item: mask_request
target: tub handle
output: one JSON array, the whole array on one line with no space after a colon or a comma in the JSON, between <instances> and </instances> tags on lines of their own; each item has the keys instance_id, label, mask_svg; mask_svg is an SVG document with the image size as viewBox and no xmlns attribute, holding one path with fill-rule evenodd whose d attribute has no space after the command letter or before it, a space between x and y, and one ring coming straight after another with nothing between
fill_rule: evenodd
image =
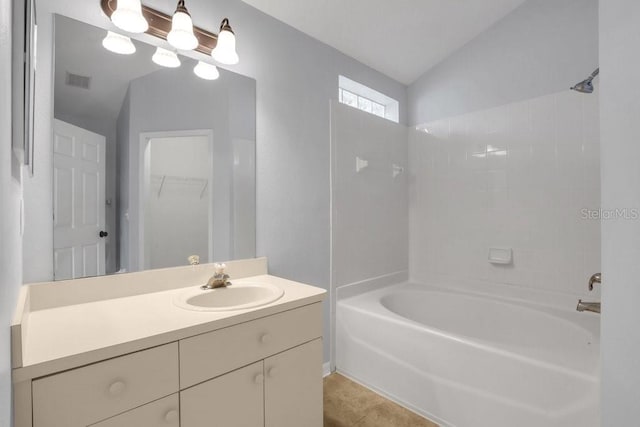
<instances>
[{"instance_id":1,"label":"tub handle","mask_svg":"<svg viewBox=\"0 0 640 427\"><path fill-rule=\"evenodd\" d=\"M593 291L595 282L596 283L601 284L601 273L594 273L590 278L588 287L589 291Z\"/></svg>"}]
</instances>

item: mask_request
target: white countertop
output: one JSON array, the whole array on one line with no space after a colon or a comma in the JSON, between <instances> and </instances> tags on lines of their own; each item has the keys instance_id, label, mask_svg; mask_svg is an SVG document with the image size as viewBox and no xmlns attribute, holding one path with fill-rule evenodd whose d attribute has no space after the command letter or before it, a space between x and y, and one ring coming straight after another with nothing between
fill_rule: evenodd
<instances>
[{"instance_id":1,"label":"white countertop","mask_svg":"<svg viewBox=\"0 0 640 427\"><path fill-rule=\"evenodd\" d=\"M185 293L186 287L141 294L47 308L28 312L21 334L21 362L13 370L14 382L23 381L170 342L310 304L322 301L326 290L265 274L242 279L273 284L284 290L284 296L269 304L255 308L230 311L191 311L176 306L173 301L176 296Z\"/></svg>"}]
</instances>

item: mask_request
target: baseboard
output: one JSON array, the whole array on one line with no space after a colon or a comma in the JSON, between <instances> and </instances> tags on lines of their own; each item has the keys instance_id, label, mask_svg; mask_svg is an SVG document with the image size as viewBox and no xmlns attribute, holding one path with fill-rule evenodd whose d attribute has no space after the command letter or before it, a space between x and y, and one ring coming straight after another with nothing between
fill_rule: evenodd
<instances>
[{"instance_id":1,"label":"baseboard","mask_svg":"<svg viewBox=\"0 0 640 427\"><path fill-rule=\"evenodd\" d=\"M331 362L327 362L323 364L323 377L325 377L331 374L330 363Z\"/></svg>"}]
</instances>

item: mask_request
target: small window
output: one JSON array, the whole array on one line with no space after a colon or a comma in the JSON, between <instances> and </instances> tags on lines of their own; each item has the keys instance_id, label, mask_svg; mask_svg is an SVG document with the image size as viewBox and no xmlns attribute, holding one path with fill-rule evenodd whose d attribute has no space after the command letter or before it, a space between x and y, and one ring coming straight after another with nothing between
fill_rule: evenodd
<instances>
[{"instance_id":1,"label":"small window","mask_svg":"<svg viewBox=\"0 0 640 427\"><path fill-rule=\"evenodd\" d=\"M399 105L398 101L368 87L347 78L343 76L339 76L339 87L338 96L339 102L397 123L399 122Z\"/></svg>"}]
</instances>

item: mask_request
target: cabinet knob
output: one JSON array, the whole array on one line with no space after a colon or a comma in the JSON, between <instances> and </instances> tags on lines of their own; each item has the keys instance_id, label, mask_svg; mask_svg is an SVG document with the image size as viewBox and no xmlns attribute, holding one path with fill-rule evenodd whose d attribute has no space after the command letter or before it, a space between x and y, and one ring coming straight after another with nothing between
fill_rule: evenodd
<instances>
[{"instance_id":1,"label":"cabinet knob","mask_svg":"<svg viewBox=\"0 0 640 427\"><path fill-rule=\"evenodd\" d=\"M126 387L125 383L119 380L114 382L109 386L108 390L110 395L113 396L117 396L123 393Z\"/></svg>"},{"instance_id":2,"label":"cabinet knob","mask_svg":"<svg viewBox=\"0 0 640 427\"><path fill-rule=\"evenodd\" d=\"M264 381L264 375L262 374L257 374L254 378L254 382L257 384L262 384Z\"/></svg>"},{"instance_id":3,"label":"cabinet knob","mask_svg":"<svg viewBox=\"0 0 640 427\"><path fill-rule=\"evenodd\" d=\"M172 423L178 420L178 411L176 410L170 410L165 414L164 419L167 423Z\"/></svg>"},{"instance_id":4,"label":"cabinet knob","mask_svg":"<svg viewBox=\"0 0 640 427\"><path fill-rule=\"evenodd\" d=\"M265 333L261 335L260 339L261 343L266 344L268 344L271 340L271 336L269 333Z\"/></svg>"},{"instance_id":5,"label":"cabinet knob","mask_svg":"<svg viewBox=\"0 0 640 427\"><path fill-rule=\"evenodd\" d=\"M275 367L273 367L269 369L268 373L269 377L275 377L278 373L278 369Z\"/></svg>"}]
</instances>

